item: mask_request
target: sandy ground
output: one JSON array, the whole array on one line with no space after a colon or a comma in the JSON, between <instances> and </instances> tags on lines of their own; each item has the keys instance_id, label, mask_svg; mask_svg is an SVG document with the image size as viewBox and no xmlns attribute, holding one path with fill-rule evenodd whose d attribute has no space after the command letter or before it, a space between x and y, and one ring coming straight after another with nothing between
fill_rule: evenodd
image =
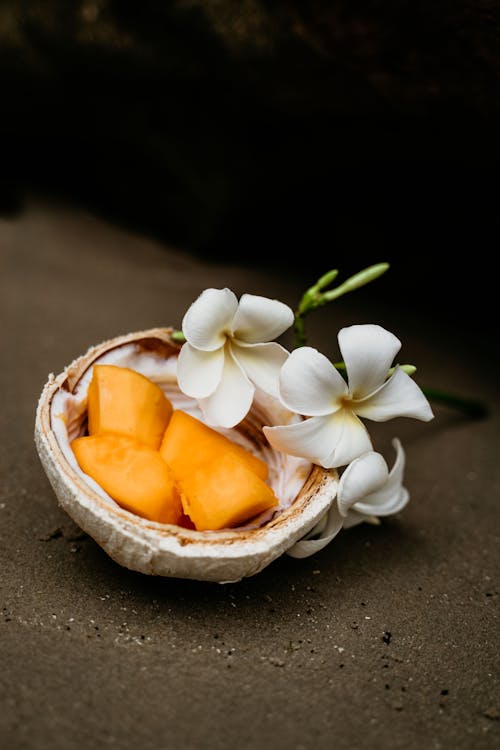
<instances>
[{"instance_id":1,"label":"sandy ground","mask_svg":"<svg viewBox=\"0 0 500 750\"><path fill-rule=\"evenodd\" d=\"M57 373L91 345L115 335L159 325L180 325L185 309L204 287L213 286L277 297L294 307L305 284L315 280L241 265L211 264L112 226L85 213L34 203L19 217L0 221L0 299L2 338L2 450L0 458L0 735L5 750L63 750L105 748L245 750L266 747L276 750L491 749L499 744L498 572L499 568L498 375L490 360L487 336L468 341L466 350L459 330L432 312L412 309L399 300L387 274L384 299L369 307L361 291L310 317L310 343L334 358L338 328L356 322L379 322L403 340L402 360L418 364L418 384L481 397L491 406L488 418L472 420L437 404L431 424L401 419L372 428L372 437L391 462L390 438L399 435L407 451L406 483L412 498L404 512L376 527L366 525L341 533L329 547L305 561L283 556L256 576L228 585L148 577L117 566L59 507L35 451L33 436L36 402L50 371Z\"/></svg>"}]
</instances>

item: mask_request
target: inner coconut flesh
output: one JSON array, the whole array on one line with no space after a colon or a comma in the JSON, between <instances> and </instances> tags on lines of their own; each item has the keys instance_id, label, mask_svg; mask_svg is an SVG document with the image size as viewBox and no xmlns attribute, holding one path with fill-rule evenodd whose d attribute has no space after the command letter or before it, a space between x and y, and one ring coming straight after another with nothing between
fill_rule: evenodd
<instances>
[{"instance_id":1,"label":"inner coconut flesh","mask_svg":"<svg viewBox=\"0 0 500 750\"><path fill-rule=\"evenodd\" d=\"M180 409L201 420L205 421L196 401L182 393L178 387L176 374L177 362L176 353L166 358L154 352L146 352L136 343L129 343L109 351L94 361L81 378L71 393L63 389L57 391L51 403L51 426L59 446L66 460L85 482L108 503L113 506L118 505L95 481L81 470L70 446L72 440L85 434L87 422L87 393L92 377L94 364L107 364L130 368L146 376L160 387L176 409ZM273 449L267 441L262 431L262 425L285 424L301 419L283 407L280 403L263 393L257 390L251 411L241 424L232 429L216 428L222 433L266 462L269 468L269 476L267 482L279 500L279 506L265 512L238 529L258 528L290 506L299 493L312 468L312 464L307 460L287 455Z\"/></svg>"}]
</instances>

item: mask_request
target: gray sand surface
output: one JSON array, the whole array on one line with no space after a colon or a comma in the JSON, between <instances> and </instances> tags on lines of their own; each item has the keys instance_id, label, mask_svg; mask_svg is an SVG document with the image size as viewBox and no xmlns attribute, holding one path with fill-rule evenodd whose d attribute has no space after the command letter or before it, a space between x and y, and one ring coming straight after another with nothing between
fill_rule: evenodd
<instances>
[{"instance_id":1,"label":"gray sand surface","mask_svg":"<svg viewBox=\"0 0 500 750\"><path fill-rule=\"evenodd\" d=\"M492 749L500 746L498 589L499 557L499 463L498 372L488 362L489 341L464 341L452 326L397 299L388 274L383 283L389 294L369 308L361 290L310 316L310 343L334 359L338 328L356 322L378 322L403 339L402 360L418 364L417 383L482 397L491 407L490 417L473 421L442 405L434 407L436 418L429 425L403 418L370 429L377 446L392 460L390 438L400 436L407 453L406 483L412 498L404 512L377 527L365 525L341 533L327 549L304 561L282 556L255 577L227 585L148 577L117 566L59 507L35 451L33 433L36 403L49 372L57 373L90 346L115 335L159 325L180 326L184 311L204 287L213 286L276 297L294 307L304 286L315 278L295 278L243 265L211 264L108 224L83 212L34 202L20 217L0 221L0 318L2 327L0 498L0 745L7 750L181 749L358 750Z\"/></svg>"}]
</instances>

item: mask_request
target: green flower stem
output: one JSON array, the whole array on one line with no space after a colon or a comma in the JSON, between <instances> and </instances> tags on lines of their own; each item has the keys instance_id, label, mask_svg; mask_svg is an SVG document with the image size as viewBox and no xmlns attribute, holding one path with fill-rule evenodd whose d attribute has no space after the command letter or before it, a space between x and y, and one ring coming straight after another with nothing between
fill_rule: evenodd
<instances>
[{"instance_id":1,"label":"green flower stem","mask_svg":"<svg viewBox=\"0 0 500 750\"><path fill-rule=\"evenodd\" d=\"M296 314L294 324L294 333L295 339L294 344L294 348L298 348L306 345L307 340L305 332L305 326L304 317Z\"/></svg>"},{"instance_id":2,"label":"green flower stem","mask_svg":"<svg viewBox=\"0 0 500 750\"><path fill-rule=\"evenodd\" d=\"M327 291L322 291L335 280L339 273L336 268L326 273L312 286L304 293L295 312L294 331L295 337L294 348L306 345L307 340L305 332L304 318L308 313L345 294L355 290L374 280L387 271L389 267L389 263L378 263L367 268L350 277L342 285Z\"/></svg>"},{"instance_id":3,"label":"green flower stem","mask_svg":"<svg viewBox=\"0 0 500 750\"><path fill-rule=\"evenodd\" d=\"M478 400L463 397L459 395L430 388L422 388L424 395L431 401L439 403L445 406L451 407L463 412L467 416L474 418L481 418L487 416L489 412L487 406L482 402Z\"/></svg>"},{"instance_id":4,"label":"green flower stem","mask_svg":"<svg viewBox=\"0 0 500 750\"><path fill-rule=\"evenodd\" d=\"M344 294L357 289L376 279L389 269L389 263L379 263L365 269L351 277L338 287L323 294L323 304L338 298Z\"/></svg>"}]
</instances>

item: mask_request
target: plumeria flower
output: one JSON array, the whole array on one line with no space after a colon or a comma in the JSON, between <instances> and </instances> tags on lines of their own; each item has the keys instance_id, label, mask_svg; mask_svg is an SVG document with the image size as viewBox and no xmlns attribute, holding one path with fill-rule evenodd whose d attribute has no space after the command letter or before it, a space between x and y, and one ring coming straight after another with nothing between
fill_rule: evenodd
<instances>
[{"instance_id":1,"label":"plumeria flower","mask_svg":"<svg viewBox=\"0 0 500 750\"><path fill-rule=\"evenodd\" d=\"M219 289L210 288L203 291L188 309L183 319L182 328L186 340L179 353L177 375L179 387L186 395L196 398L208 424L229 428L239 423L247 414L251 406L256 386L277 399L279 374L281 367L289 355L286 349L272 340L281 334L293 324L294 312L284 303L257 295L244 294L239 301L229 288Z\"/></svg>"},{"instance_id":2,"label":"plumeria flower","mask_svg":"<svg viewBox=\"0 0 500 750\"><path fill-rule=\"evenodd\" d=\"M338 336L339 345L346 367L347 383L331 362L314 348L304 346L293 351L283 365L279 380L281 401L290 410L308 418L297 423L263 428L269 443L276 449L288 454L303 457L326 468L345 466L362 454L373 449L370 437L360 417L379 422L402 416L428 421L434 417L427 399L419 387L404 371L397 367L388 379L388 371L401 345L398 338L378 325L352 325L340 330Z\"/></svg>"},{"instance_id":3,"label":"plumeria flower","mask_svg":"<svg viewBox=\"0 0 500 750\"><path fill-rule=\"evenodd\" d=\"M364 521L377 522L379 517L393 515L401 511L409 501L409 494L403 483L405 460L404 451L399 440L395 438L392 443L396 451L396 460L390 472L384 459L379 453L369 451L351 462L344 471L340 479L336 498L327 512L310 532L304 538L293 545L286 553L290 556L300 558L309 556L319 551L329 544L342 528L349 528Z\"/></svg>"}]
</instances>

